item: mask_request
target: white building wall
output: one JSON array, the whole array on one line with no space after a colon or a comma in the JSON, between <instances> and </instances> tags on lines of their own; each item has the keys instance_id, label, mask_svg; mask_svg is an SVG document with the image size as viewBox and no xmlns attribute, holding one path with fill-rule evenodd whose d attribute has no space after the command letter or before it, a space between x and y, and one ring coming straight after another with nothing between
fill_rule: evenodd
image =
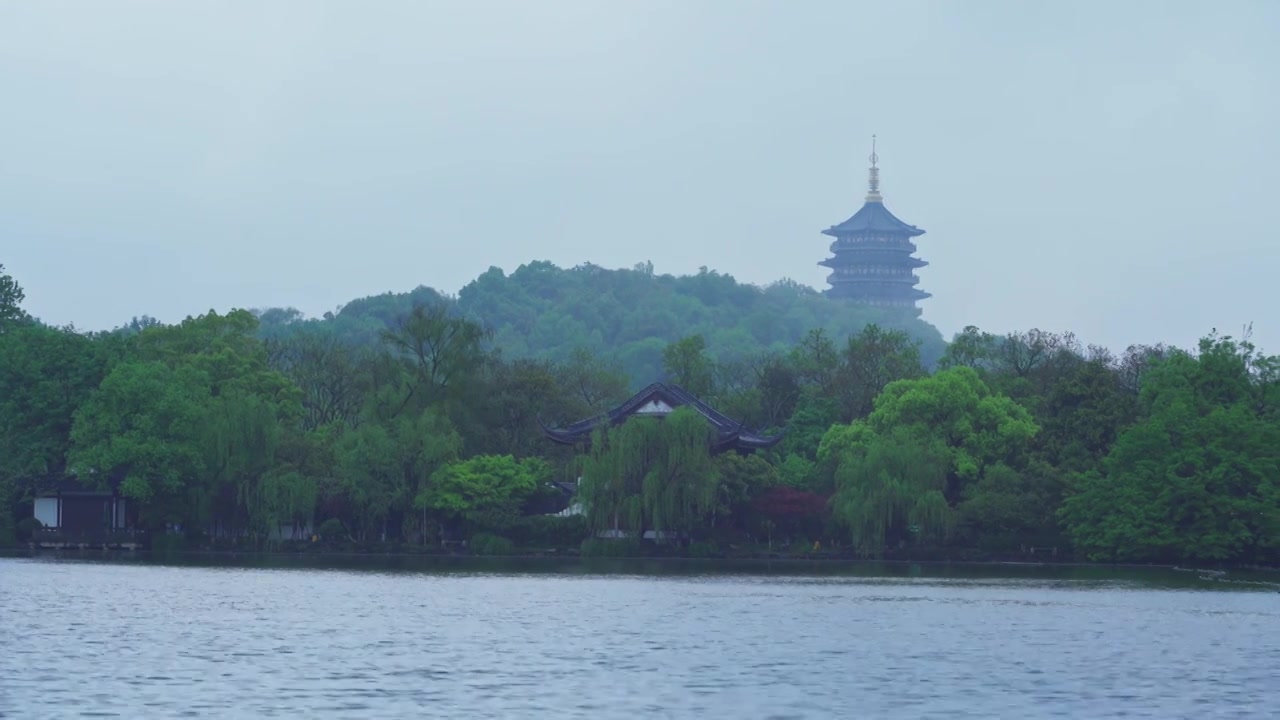
<instances>
[{"instance_id":1,"label":"white building wall","mask_svg":"<svg viewBox=\"0 0 1280 720\"><path fill-rule=\"evenodd\" d=\"M58 519L59 499L55 497L53 498L36 498L34 504L34 517L45 527L55 528L59 526Z\"/></svg>"},{"instance_id":2,"label":"white building wall","mask_svg":"<svg viewBox=\"0 0 1280 720\"><path fill-rule=\"evenodd\" d=\"M270 538L274 540L302 540L309 539L313 533L310 523L298 528L291 524L278 526L275 531L271 533Z\"/></svg>"}]
</instances>

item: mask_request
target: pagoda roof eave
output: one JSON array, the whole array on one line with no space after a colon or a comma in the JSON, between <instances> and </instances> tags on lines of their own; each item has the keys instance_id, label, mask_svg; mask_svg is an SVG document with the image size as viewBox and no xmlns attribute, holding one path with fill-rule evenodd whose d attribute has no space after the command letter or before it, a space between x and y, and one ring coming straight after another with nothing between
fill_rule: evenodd
<instances>
[{"instance_id":1,"label":"pagoda roof eave","mask_svg":"<svg viewBox=\"0 0 1280 720\"><path fill-rule=\"evenodd\" d=\"M907 224L896 217L880 201L868 201L855 214L843 222L820 231L824 234L833 237L859 232L868 232L901 233L911 237L923 235L925 231L913 225Z\"/></svg>"}]
</instances>

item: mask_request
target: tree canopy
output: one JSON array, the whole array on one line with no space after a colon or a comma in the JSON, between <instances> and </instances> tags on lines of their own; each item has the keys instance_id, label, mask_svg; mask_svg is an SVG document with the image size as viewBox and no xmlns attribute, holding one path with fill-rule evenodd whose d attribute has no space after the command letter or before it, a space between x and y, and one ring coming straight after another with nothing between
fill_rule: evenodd
<instances>
[{"instance_id":1,"label":"tree canopy","mask_svg":"<svg viewBox=\"0 0 1280 720\"><path fill-rule=\"evenodd\" d=\"M1114 561L1280 564L1280 362L1242 340L1210 333L1195 349L1135 345L1119 353L1083 345L1071 334L1031 329L999 335L968 326L947 344L923 321L827 298L789 282L755 288L708 270L684 277L657 275L649 265L623 271L532 263L509 274L491 269L452 298L426 288L357 300L316 320L289 309L212 311L169 325L143 315L108 333L46 326L22 310L22 287L0 269L0 544L37 537L32 499L65 479L123 495L136 530L209 548L302 544L442 552L466 542L477 552L507 553L515 546L602 551L601 535L645 535L688 545L687 552L831 552L904 557L1044 557ZM781 443L749 455L711 453L711 426L691 408L598 429L586 448L549 443L542 429L597 416L653 380L678 383L750 431L784 434Z\"/></svg>"}]
</instances>

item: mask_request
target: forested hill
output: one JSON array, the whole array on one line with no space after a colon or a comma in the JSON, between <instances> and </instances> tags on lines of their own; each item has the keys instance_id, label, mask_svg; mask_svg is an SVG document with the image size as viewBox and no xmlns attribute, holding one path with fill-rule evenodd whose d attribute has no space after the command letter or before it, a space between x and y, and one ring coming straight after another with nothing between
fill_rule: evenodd
<instances>
[{"instance_id":1,"label":"forested hill","mask_svg":"<svg viewBox=\"0 0 1280 720\"><path fill-rule=\"evenodd\" d=\"M684 337L702 335L711 358L726 363L773 351L785 353L799 343L810 330L823 329L832 338L850 337L872 322L884 328L903 330L920 343L921 360L931 368L946 348L938 329L912 316L829 299L817 291L787 279L764 287L737 282L733 277L703 268L697 275L655 274L651 262L629 269L607 269L590 264L564 269L544 260L521 266L509 275L495 267L476 278L451 299L425 286L406 293L389 293L355 300L321 319L304 320L297 310L276 308L260 312L262 336L279 337L299 328L323 329L356 343L379 343L380 332L408 313L415 304L450 303L462 314L491 331L490 344L509 358L529 357L563 362L578 348L613 359L630 377L633 385L642 385L661 376L665 346Z\"/></svg>"}]
</instances>

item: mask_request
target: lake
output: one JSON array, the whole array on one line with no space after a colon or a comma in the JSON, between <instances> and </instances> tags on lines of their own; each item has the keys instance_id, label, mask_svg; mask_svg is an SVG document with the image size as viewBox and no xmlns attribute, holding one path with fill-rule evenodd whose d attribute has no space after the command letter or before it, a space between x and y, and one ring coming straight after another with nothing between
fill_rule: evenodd
<instances>
[{"instance_id":1,"label":"lake","mask_svg":"<svg viewBox=\"0 0 1280 720\"><path fill-rule=\"evenodd\" d=\"M214 559L179 562L0 557L0 717L245 717L638 718L1274 717L1280 710L1280 594L1273 578L1230 574L1218 580L1190 572L1093 568L860 566L838 564L521 561Z\"/></svg>"}]
</instances>

